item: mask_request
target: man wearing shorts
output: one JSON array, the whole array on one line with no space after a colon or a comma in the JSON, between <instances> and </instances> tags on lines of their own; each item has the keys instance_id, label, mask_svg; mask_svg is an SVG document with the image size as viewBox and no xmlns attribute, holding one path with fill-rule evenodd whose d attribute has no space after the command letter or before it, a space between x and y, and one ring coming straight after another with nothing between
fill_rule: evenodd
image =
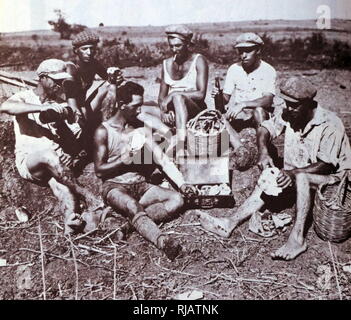
<instances>
[{"instance_id":1,"label":"man wearing shorts","mask_svg":"<svg viewBox=\"0 0 351 320\"><path fill-rule=\"evenodd\" d=\"M181 194L175 191L151 184L148 179L155 167L153 163L159 165L174 184L184 194L194 192L193 187L185 184L182 175L176 167L162 151L158 145L153 141L151 132L146 128L135 129L132 124L136 121L137 111L143 102L142 95L134 93L126 103L118 106L115 114L109 119L101 124L95 133L94 142L95 147L94 160L96 175L104 181L102 193L105 202L115 210L127 218L132 226L145 238L166 254L169 259L173 260L181 251L181 245L171 237L162 233L156 224L175 218L183 205L183 200Z\"/></svg>"},{"instance_id":2,"label":"man wearing shorts","mask_svg":"<svg viewBox=\"0 0 351 320\"><path fill-rule=\"evenodd\" d=\"M1 105L0 111L14 116L16 166L21 177L34 183L48 185L58 200L63 211L65 224L65 233L82 230L84 224L80 216L80 200L86 201L90 200L95 201L91 194L76 184L71 169L74 158L80 150L75 130L70 130L70 124L67 120L69 113L67 104L63 99L62 81L71 77L67 72L65 61L54 59L49 59L42 62L37 69L37 74L39 78L38 85L35 89L18 92ZM47 118L51 114L52 119Z\"/></svg>"}]
</instances>

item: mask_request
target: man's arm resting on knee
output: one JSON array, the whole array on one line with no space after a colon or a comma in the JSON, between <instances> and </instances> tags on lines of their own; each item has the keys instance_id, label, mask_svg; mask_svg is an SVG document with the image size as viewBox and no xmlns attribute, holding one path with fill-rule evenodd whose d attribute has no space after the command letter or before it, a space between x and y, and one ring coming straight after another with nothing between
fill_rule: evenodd
<instances>
[{"instance_id":1,"label":"man's arm resting on knee","mask_svg":"<svg viewBox=\"0 0 351 320\"><path fill-rule=\"evenodd\" d=\"M148 149L152 151L153 155L153 159L162 169L171 180L176 184L178 188L179 188L186 183L185 182L182 174L178 169L176 166L162 150L155 141L154 142L149 134L146 140L146 145Z\"/></svg>"},{"instance_id":2,"label":"man's arm resting on knee","mask_svg":"<svg viewBox=\"0 0 351 320\"><path fill-rule=\"evenodd\" d=\"M232 115L234 119L238 113L239 114L243 109L250 109L254 110L260 108L267 111L272 106L274 95L272 94L266 94L262 97L254 100L240 102L240 103L231 104L228 109L228 114Z\"/></svg>"},{"instance_id":3,"label":"man's arm resting on knee","mask_svg":"<svg viewBox=\"0 0 351 320\"><path fill-rule=\"evenodd\" d=\"M165 83L164 78L164 70L162 66L161 77L161 81L158 98L158 104L160 108L163 112L166 112L167 110L167 106L170 101L167 101L170 99L166 99L168 96L169 86Z\"/></svg>"},{"instance_id":4,"label":"man's arm resting on knee","mask_svg":"<svg viewBox=\"0 0 351 320\"><path fill-rule=\"evenodd\" d=\"M335 172L335 168L333 164L327 163L320 160L317 162L303 168L298 168L290 170L283 170L286 172L290 173L294 176L295 176L300 173L317 174L322 175L326 175L331 174Z\"/></svg>"},{"instance_id":5,"label":"man's arm resting on knee","mask_svg":"<svg viewBox=\"0 0 351 320\"><path fill-rule=\"evenodd\" d=\"M267 109L271 107L273 102L274 95L272 94L266 94L262 97L254 100L242 102L246 107L245 108L253 109L260 108Z\"/></svg>"},{"instance_id":6,"label":"man's arm resting on knee","mask_svg":"<svg viewBox=\"0 0 351 320\"><path fill-rule=\"evenodd\" d=\"M125 165L120 158L114 161L107 163L108 158L107 135L106 129L102 125L95 131L94 142L94 165L96 176L99 178L103 178L107 176L113 175L117 175L118 170L122 168Z\"/></svg>"},{"instance_id":7,"label":"man's arm resting on knee","mask_svg":"<svg viewBox=\"0 0 351 320\"><path fill-rule=\"evenodd\" d=\"M319 161L303 168L299 168L288 170L281 170L281 171L277 179L277 183L279 187L285 188L295 183L296 177L299 174L304 174L327 175L332 173L336 171L334 165L324 162L319 160Z\"/></svg>"}]
</instances>

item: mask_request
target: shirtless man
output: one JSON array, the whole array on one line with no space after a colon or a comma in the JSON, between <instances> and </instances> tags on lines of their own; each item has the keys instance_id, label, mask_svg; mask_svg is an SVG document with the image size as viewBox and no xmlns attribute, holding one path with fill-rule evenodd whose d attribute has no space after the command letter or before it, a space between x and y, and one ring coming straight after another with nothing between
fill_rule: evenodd
<instances>
[{"instance_id":1,"label":"shirtless man","mask_svg":"<svg viewBox=\"0 0 351 320\"><path fill-rule=\"evenodd\" d=\"M147 164L142 162L141 153L146 150L151 152L150 156L163 170L179 189L181 193L187 194L195 191L193 187L185 184L182 175L176 167L153 140L150 130L146 128L135 129L132 125L136 120L137 111L144 101L140 93L136 92L131 94L130 100L125 100L125 104L118 106L115 114L109 119L101 124L95 134L94 142L95 146L94 159L96 175L104 181L102 194L106 204L126 217L134 228L145 238L166 254L168 258L172 260L180 253L181 247L174 239L162 233L156 224L175 218L183 205L183 200L180 193L148 183L148 179L154 168L151 161Z\"/></svg>"},{"instance_id":2,"label":"shirtless man","mask_svg":"<svg viewBox=\"0 0 351 320\"><path fill-rule=\"evenodd\" d=\"M14 116L14 127L16 141L15 146L16 166L21 177L34 183L48 185L58 200L60 207L64 214L65 226L65 233L82 230L84 226L79 214L81 209L79 200L94 200L88 192L76 184L70 169L75 153L79 148L76 138L70 128L66 117L68 104L62 99L63 93L62 82L70 77L66 69L66 65L63 61L55 59L49 59L42 62L37 69L39 80L37 88L32 90L20 91L11 97L1 105L0 111ZM56 121L52 122L44 119L50 112L55 114Z\"/></svg>"},{"instance_id":3,"label":"shirtless man","mask_svg":"<svg viewBox=\"0 0 351 320\"><path fill-rule=\"evenodd\" d=\"M164 60L161 73L161 81L158 99L159 109L155 108L143 108L142 113L140 117L147 125L156 129L163 135L168 138L172 135L172 128L176 128L176 134L173 138L170 147L182 150L186 139L186 122L207 107L204 101L206 95L208 78L208 64L205 58L201 54L197 54L190 51L191 40L193 33L185 25L173 25L166 28L165 32L167 36L169 45L173 56Z\"/></svg>"},{"instance_id":4,"label":"shirtless man","mask_svg":"<svg viewBox=\"0 0 351 320\"><path fill-rule=\"evenodd\" d=\"M244 121L250 120L257 128L264 120L268 119L268 115L272 112L272 105L275 92L276 72L274 68L260 58L262 48L264 44L263 40L257 35L253 33L243 33L236 40L235 47L239 52L240 62L234 64L229 67L223 89L223 98L225 104L229 104L227 108L226 117L229 121L240 119ZM218 93L218 89L214 87L211 93L213 97Z\"/></svg>"},{"instance_id":5,"label":"shirtless man","mask_svg":"<svg viewBox=\"0 0 351 320\"><path fill-rule=\"evenodd\" d=\"M322 108L314 99L317 89L305 78L293 77L281 84L281 95L285 102L286 106L284 110L270 119L263 122L258 131L259 165L262 169L275 166L266 146L270 141L285 132L284 153L284 169L281 169L277 179L277 186L284 191L277 197L268 197L258 185L248 199L228 218L215 218L203 212L198 212L202 224L205 229L228 238L238 224L242 222L261 209L267 200L286 202L291 193L296 194L296 218L291 232L286 243L273 254L272 258L277 259L290 260L307 250L307 246L304 229L307 215L311 208L311 189L321 184L332 184L340 180L345 171L351 169L351 150L350 143L341 120L333 113Z\"/></svg>"}]
</instances>

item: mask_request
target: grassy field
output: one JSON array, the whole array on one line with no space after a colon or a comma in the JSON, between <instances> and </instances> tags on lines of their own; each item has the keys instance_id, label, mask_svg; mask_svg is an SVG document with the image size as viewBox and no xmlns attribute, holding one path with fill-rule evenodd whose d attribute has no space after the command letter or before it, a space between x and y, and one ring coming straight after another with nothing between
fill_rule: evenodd
<instances>
[{"instance_id":1,"label":"grassy field","mask_svg":"<svg viewBox=\"0 0 351 320\"><path fill-rule=\"evenodd\" d=\"M350 34L351 28L351 20L332 20L331 30L318 30L315 21L290 21L276 20L274 21L237 22L193 24L189 26L194 30L194 50L201 52L212 62L225 65L231 64L236 58L236 54L233 50L233 42L240 33L249 31L256 32L262 36L266 43L263 56L267 61L273 63L276 67L290 65L294 67L305 68L315 67L324 68L349 68L351 64ZM101 36L99 59L107 65L120 65L121 67L136 66L148 67L158 65L169 53L163 27L146 26L148 27L104 27L93 29ZM40 61L49 57L55 57L67 60L75 59L71 47L70 40L59 40L59 34L51 31L33 31L29 32L2 34L0 42L0 65L9 64L19 64L17 70L24 70L28 68L34 70Z\"/></svg>"},{"instance_id":2,"label":"grassy field","mask_svg":"<svg viewBox=\"0 0 351 320\"><path fill-rule=\"evenodd\" d=\"M63 220L55 199L49 190L24 181L19 176L14 165L14 139L12 122L7 119L0 119L0 259L6 259L7 265L0 268L0 299L55 299L59 300L74 299L86 300L91 299L173 299L177 294L195 290L201 291L205 299L222 299L321 300L351 299L351 238L340 244L331 244L320 239L316 234L311 219L307 235L308 251L291 262L273 261L269 255L286 241L292 226L271 238L262 238L250 232L247 223L242 224L228 239L222 239L207 232L199 226L194 210L187 210L178 218L161 226L162 230L173 234L182 244L184 249L180 257L174 262L168 261L162 253L136 233L132 233L125 242L117 239L115 232L126 220L116 214L107 219L96 234L69 238L62 236ZM273 65L278 67L279 82L293 75L305 75L319 88L317 99L322 106L337 113L341 117L351 137L350 95L351 83L351 71L346 68L326 68L305 62L300 68L290 63L277 62L273 59ZM228 23L209 25L192 25L215 49L211 52L209 92L212 88L215 71L224 79L229 62L217 63L223 51L219 45L213 45L215 38L224 41L224 45L230 48L232 39L239 27L246 30L252 28L273 37L288 37L306 32L310 38L313 33L313 22L292 23L283 21L268 22L262 21L253 23ZM72 58L68 41L60 41L57 34L47 31L40 32L3 35L1 46L15 48L5 60L2 50L0 64L23 61L24 65L13 68L30 77L34 75L33 70L41 58L49 52L51 57ZM149 26L147 38L142 28L106 27L98 30L110 40L115 37L123 43L127 39L134 45L135 52L144 52L144 56L156 53L156 44L164 41L162 34L163 28ZM158 94L160 67L154 60L155 65L144 68L137 65L139 56L133 60L134 66L125 67L124 74L145 87L145 100L155 100ZM253 189L259 175L259 169L255 166L244 172L233 169L232 188L237 205L241 204ZM91 163L79 178L79 182L97 195L101 192L101 182L94 176L94 169ZM349 21L345 22L340 21L332 27L340 31L330 31L333 41L337 41L351 30ZM20 206L26 206L32 215L28 223L19 223L14 212ZM255 146L255 131L251 128L242 130L240 135L251 146ZM218 216L230 216L236 209L210 209L211 214ZM159 46L159 59L168 53L167 46ZM282 138L274 142L282 154ZM100 57L112 62L108 54L101 52ZM210 107L214 104L208 92L206 100ZM51 51L44 50L45 43L51 45ZM294 208L284 211L294 216ZM34 33L39 37L35 40L31 39ZM149 52L139 50L152 47ZM133 47L129 44L130 53L133 54ZM289 51L288 56L297 53Z\"/></svg>"}]
</instances>

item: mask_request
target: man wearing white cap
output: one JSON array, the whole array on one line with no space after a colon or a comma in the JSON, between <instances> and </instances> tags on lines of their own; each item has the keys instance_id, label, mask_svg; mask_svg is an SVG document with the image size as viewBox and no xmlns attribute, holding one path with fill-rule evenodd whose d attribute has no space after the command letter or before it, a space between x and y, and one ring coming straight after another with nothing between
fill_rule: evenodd
<instances>
[{"instance_id":1,"label":"man wearing white cap","mask_svg":"<svg viewBox=\"0 0 351 320\"><path fill-rule=\"evenodd\" d=\"M1 105L0 111L14 116L15 146L16 167L21 177L27 180L41 185L47 184L59 201L64 213L66 233L73 232L82 226L82 221L77 214L80 209L78 199L85 200L88 193L76 184L70 169L74 158L79 151L80 147L75 135L70 129L69 124L72 120L72 111L64 100L62 85L63 81L71 77L66 71L66 63L57 59L49 59L42 62L37 69L38 81L38 86L34 89L18 92Z\"/></svg>"},{"instance_id":2,"label":"man wearing white cap","mask_svg":"<svg viewBox=\"0 0 351 320\"><path fill-rule=\"evenodd\" d=\"M243 33L236 40L235 47L238 51L240 61L230 66L228 70L223 90L224 103L229 104L227 108L226 116L229 121L236 119L247 120L252 121L254 126L258 126L263 121L268 119L268 115L272 110L273 98L275 94L276 71L271 65L261 60L260 56L262 47L264 44L263 40L257 35L253 33ZM213 98L219 91L215 86L212 91Z\"/></svg>"}]
</instances>

